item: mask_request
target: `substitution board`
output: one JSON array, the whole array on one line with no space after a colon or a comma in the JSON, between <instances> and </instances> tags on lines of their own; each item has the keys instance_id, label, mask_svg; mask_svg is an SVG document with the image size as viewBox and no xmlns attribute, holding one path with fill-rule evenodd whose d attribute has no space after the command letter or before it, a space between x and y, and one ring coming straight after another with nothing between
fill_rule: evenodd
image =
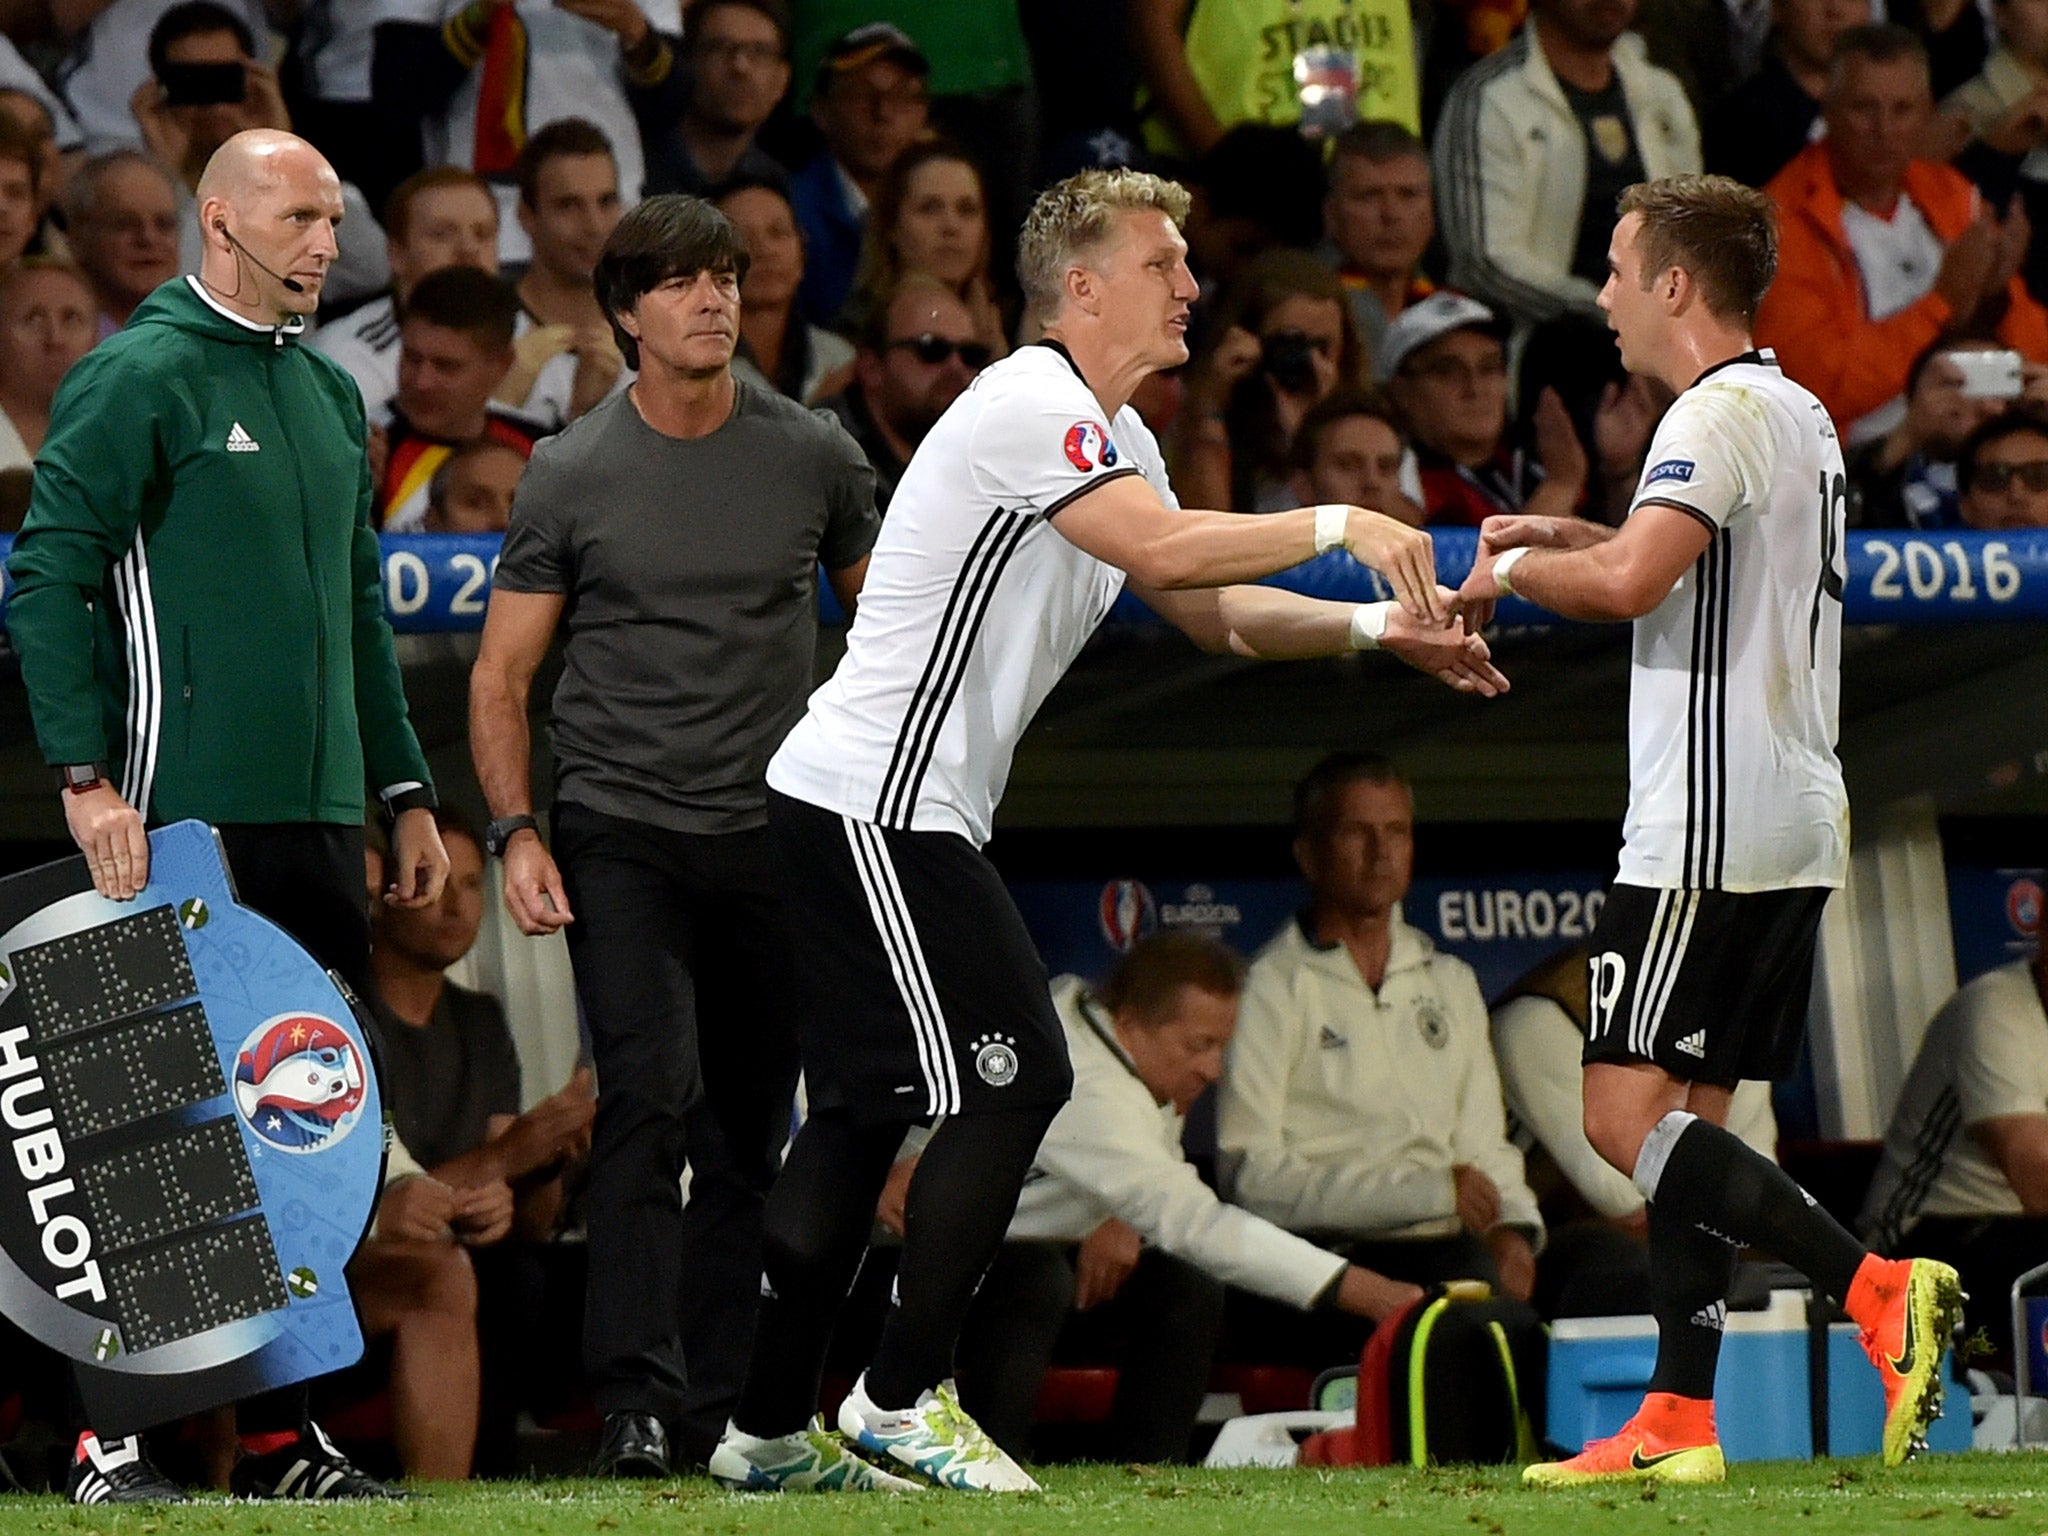
<instances>
[{"instance_id":1,"label":"substitution board","mask_svg":"<svg viewBox=\"0 0 2048 1536\"><path fill-rule=\"evenodd\" d=\"M343 1275L373 1213L383 1166L382 1114L369 1040L345 987L278 926L238 902L218 838L208 825L190 820L151 833L150 884L131 902L98 896L80 857L0 880L0 1138L0 1313L77 1363L84 1402L96 1431L111 1437L338 1369L360 1358L363 1343Z\"/></svg>"}]
</instances>

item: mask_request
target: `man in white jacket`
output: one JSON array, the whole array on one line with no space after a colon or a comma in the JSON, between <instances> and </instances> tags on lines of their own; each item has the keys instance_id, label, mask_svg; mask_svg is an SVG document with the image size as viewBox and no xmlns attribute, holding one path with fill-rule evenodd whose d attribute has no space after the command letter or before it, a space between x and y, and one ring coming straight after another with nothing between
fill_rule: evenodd
<instances>
[{"instance_id":1,"label":"man in white jacket","mask_svg":"<svg viewBox=\"0 0 2048 1536\"><path fill-rule=\"evenodd\" d=\"M1649 62L1641 39L1627 30L1635 17L1636 0L1534 0L1530 21L1506 47L1468 69L1449 92L1437 127L1434 155L1440 226L1450 254L1449 284L1509 312L1525 326L1573 315L1605 328L1594 300L1606 278L1606 246L1617 218L1617 196L1631 182L1699 172L1701 156L1697 123L1678 78Z\"/></svg>"},{"instance_id":2,"label":"man in white jacket","mask_svg":"<svg viewBox=\"0 0 2048 1536\"><path fill-rule=\"evenodd\" d=\"M1399 904L1412 878L1413 814L1410 787L1384 758L1343 752L1319 763L1296 789L1296 859L1311 888L1311 904L1253 962L1218 1097L1218 1126L1226 1188L1237 1202L1298 1234L1326 1241L1356 1261L1417 1284L1476 1277L1525 1302L1532 1295L1542 1223L1517 1150L1509 1140L1486 1007L1473 971L1402 920Z\"/></svg>"},{"instance_id":3,"label":"man in white jacket","mask_svg":"<svg viewBox=\"0 0 2048 1536\"><path fill-rule=\"evenodd\" d=\"M1185 1158L1181 1144L1183 1116L1217 1079L1235 1024L1244 974L1243 960L1219 941L1191 932L1166 932L1136 945L1097 993L1073 976L1060 976L1051 988L1075 1069L1074 1095L1055 1118L1034 1160L1003 1248L980 1290L958 1350L964 1402L982 1425L1011 1454L1025 1456L1041 1381L1063 1331L1083 1352L1111 1354L1121 1367L1107 1451L1119 1460L1184 1461L1221 1325L1225 1285L1239 1286L1296 1309L1331 1308L1368 1320L1384 1318L1421 1294L1417 1287L1388 1280L1220 1199Z\"/></svg>"}]
</instances>

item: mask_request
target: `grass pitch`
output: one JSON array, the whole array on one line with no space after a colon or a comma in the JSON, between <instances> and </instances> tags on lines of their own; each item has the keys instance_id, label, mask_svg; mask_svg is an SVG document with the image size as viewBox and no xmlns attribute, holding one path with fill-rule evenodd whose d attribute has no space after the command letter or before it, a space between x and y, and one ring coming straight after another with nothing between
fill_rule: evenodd
<instances>
[{"instance_id":1,"label":"grass pitch","mask_svg":"<svg viewBox=\"0 0 2048 1536\"><path fill-rule=\"evenodd\" d=\"M53 1532L53 1536L176 1536L222 1532L235 1536L582 1536L606 1532L728 1536L1032 1536L1038 1532L1113 1533L1117 1536L1292 1536L1296 1533L1489 1536L1709 1536L1870 1536L1874 1533L2048 1535L2048 1454L1933 1456L1888 1473L1873 1459L1735 1466L1723 1487L1522 1491L1514 1468L1263 1472L1115 1466L1049 1469L1043 1496L750 1496L722 1493L701 1479L646 1485L567 1482L440 1487L406 1505L342 1506L213 1503L160 1511L75 1508L52 1498L0 1500L0 1534Z\"/></svg>"}]
</instances>

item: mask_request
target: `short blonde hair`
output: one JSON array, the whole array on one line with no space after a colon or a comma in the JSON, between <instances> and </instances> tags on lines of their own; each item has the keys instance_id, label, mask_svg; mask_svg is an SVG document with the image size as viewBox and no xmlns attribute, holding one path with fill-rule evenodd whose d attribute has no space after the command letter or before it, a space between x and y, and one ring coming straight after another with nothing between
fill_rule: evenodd
<instances>
[{"instance_id":1,"label":"short blonde hair","mask_svg":"<svg viewBox=\"0 0 2048 1536\"><path fill-rule=\"evenodd\" d=\"M1078 258L1101 244L1111 233L1115 215L1129 211L1162 211L1180 228L1190 212L1190 196L1185 188L1169 179L1127 168L1085 170L1058 182L1039 195L1026 219L1019 238L1017 273L1031 315L1041 323L1050 321L1058 308L1066 269Z\"/></svg>"},{"instance_id":2,"label":"short blonde hair","mask_svg":"<svg viewBox=\"0 0 2048 1536\"><path fill-rule=\"evenodd\" d=\"M1642 216L1636 240L1643 288L1650 289L1662 273L1676 267L1686 270L1697 283L1708 310L1719 318L1752 325L1763 297L1774 280L1777 263L1777 228L1775 206L1765 193L1718 175L1685 175L1629 186L1619 200L1619 214Z\"/></svg>"}]
</instances>

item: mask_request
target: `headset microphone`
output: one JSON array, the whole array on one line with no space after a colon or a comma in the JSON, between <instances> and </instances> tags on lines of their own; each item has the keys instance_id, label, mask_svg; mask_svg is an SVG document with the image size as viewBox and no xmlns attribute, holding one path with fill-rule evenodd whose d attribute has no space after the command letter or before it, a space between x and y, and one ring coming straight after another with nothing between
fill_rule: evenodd
<instances>
[{"instance_id":1,"label":"headset microphone","mask_svg":"<svg viewBox=\"0 0 2048 1536\"><path fill-rule=\"evenodd\" d=\"M302 294L306 291L303 284L274 270L259 259L236 237L226 227L224 221L217 221L215 227L218 232L260 271L276 280L287 290L295 294Z\"/></svg>"}]
</instances>

